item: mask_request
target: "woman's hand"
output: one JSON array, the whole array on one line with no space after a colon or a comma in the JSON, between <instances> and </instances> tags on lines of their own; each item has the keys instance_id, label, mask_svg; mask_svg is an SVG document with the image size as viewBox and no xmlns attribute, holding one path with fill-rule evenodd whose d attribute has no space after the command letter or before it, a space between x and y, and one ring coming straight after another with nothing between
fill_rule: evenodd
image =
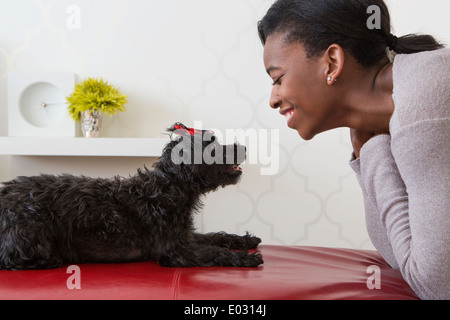
<instances>
[{"instance_id":1,"label":"woman's hand","mask_svg":"<svg viewBox=\"0 0 450 320\"><path fill-rule=\"evenodd\" d=\"M356 129L350 128L350 132L351 140L353 146L355 157L358 158L360 157L360 151L362 147L367 141L376 136L381 135L389 135L389 133L377 133L366 131L360 129Z\"/></svg>"},{"instance_id":2,"label":"woman's hand","mask_svg":"<svg viewBox=\"0 0 450 320\"><path fill-rule=\"evenodd\" d=\"M371 138L375 136L375 133L366 131L360 129L356 129L350 128L350 133L351 141L353 146L355 157L358 158L360 157L360 151L363 145Z\"/></svg>"}]
</instances>

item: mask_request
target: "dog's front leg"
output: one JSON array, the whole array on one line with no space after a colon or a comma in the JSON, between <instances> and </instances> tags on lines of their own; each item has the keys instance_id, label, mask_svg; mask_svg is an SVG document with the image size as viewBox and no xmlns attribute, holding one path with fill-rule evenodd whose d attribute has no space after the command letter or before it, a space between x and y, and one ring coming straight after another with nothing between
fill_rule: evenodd
<instances>
[{"instance_id":1,"label":"dog's front leg","mask_svg":"<svg viewBox=\"0 0 450 320\"><path fill-rule=\"evenodd\" d=\"M247 232L245 236L241 236L234 234L230 234L223 232L213 233L202 234L194 233L194 240L197 244L202 245L210 245L217 246L228 249L233 250L243 250L252 249L256 248L261 241L261 239L257 237L251 235Z\"/></svg>"},{"instance_id":2,"label":"dog's front leg","mask_svg":"<svg viewBox=\"0 0 450 320\"><path fill-rule=\"evenodd\" d=\"M198 267L219 266L242 267L255 267L263 263L262 255L257 252L249 253L245 250L237 251L230 251L226 249L215 246L194 244L186 245L173 252L170 252L160 255L157 260L160 265L170 267Z\"/></svg>"}]
</instances>

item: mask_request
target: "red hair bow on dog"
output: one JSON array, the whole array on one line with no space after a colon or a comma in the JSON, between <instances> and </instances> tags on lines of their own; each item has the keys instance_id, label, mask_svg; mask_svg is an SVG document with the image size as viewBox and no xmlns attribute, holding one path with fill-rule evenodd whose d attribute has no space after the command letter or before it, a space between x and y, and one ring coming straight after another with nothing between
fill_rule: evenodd
<instances>
[{"instance_id":1,"label":"red hair bow on dog","mask_svg":"<svg viewBox=\"0 0 450 320\"><path fill-rule=\"evenodd\" d=\"M194 128L190 128L179 122L177 122L167 131L171 131L171 141L175 141L179 140L182 135L184 135L188 134L192 136L196 134L200 134L202 133L198 130Z\"/></svg>"},{"instance_id":2,"label":"red hair bow on dog","mask_svg":"<svg viewBox=\"0 0 450 320\"><path fill-rule=\"evenodd\" d=\"M177 122L174 126L174 130L182 130L187 132L192 135L193 135L197 133L201 133L196 129L187 127L181 123Z\"/></svg>"}]
</instances>

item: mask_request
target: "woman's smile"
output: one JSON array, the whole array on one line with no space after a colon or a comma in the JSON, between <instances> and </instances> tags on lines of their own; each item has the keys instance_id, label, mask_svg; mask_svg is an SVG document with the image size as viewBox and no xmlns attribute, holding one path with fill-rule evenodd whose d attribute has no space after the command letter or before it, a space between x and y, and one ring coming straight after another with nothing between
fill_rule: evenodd
<instances>
[{"instance_id":1,"label":"woman's smile","mask_svg":"<svg viewBox=\"0 0 450 320\"><path fill-rule=\"evenodd\" d=\"M282 114L285 118L288 126L292 128L291 125L293 120L294 112L294 108L286 108L284 109L280 109L280 114Z\"/></svg>"}]
</instances>

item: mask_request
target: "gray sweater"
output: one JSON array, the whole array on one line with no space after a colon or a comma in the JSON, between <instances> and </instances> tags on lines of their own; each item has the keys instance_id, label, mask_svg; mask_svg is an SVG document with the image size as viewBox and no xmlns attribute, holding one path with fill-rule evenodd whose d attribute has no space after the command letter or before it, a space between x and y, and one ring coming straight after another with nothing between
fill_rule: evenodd
<instances>
[{"instance_id":1,"label":"gray sweater","mask_svg":"<svg viewBox=\"0 0 450 320\"><path fill-rule=\"evenodd\" d=\"M379 135L369 140L361 149L360 158L351 160L350 165L355 172L362 189L365 205L367 229L372 243L389 264L400 271L407 282L421 299L450 299L450 49L442 49L437 51L395 56L393 68L393 97L395 109L390 121L390 135Z\"/></svg>"}]
</instances>

